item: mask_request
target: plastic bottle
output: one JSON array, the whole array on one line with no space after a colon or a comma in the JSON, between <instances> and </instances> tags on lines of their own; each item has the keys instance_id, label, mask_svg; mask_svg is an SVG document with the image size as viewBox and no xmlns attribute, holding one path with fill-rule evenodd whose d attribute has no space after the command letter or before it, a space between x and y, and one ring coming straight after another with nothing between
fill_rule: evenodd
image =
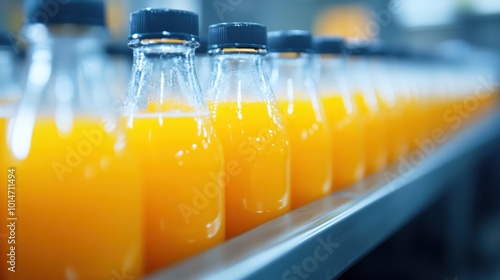
<instances>
[{"instance_id":1,"label":"plastic bottle","mask_svg":"<svg viewBox=\"0 0 500 280\"><path fill-rule=\"evenodd\" d=\"M125 94L126 96L133 60L133 53L131 49L127 47L127 43L117 42L107 44L106 51L108 55L106 70L108 85L111 91L111 95L113 103L116 109L120 110L124 102Z\"/></svg>"},{"instance_id":2,"label":"plastic bottle","mask_svg":"<svg viewBox=\"0 0 500 280\"><path fill-rule=\"evenodd\" d=\"M15 249L2 245L0 255L14 254L15 264L2 261L0 279L109 279L117 275L129 275L140 278L142 269L141 226L141 193L137 168L113 110L109 93L105 87L104 72L104 43L106 39L104 5L102 1L79 1L75 0L57 4L58 13L50 16L45 13L48 5L55 5L53 1L25 1L27 23L24 33L29 42L27 83L18 109L9 125L8 138L9 154L3 164L2 171L14 175L9 182L13 189L8 198L16 208L7 214L15 219L8 235L15 236ZM15 274L3 266L15 266ZM0 196L6 195L8 191L2 191Z\"/></svg>"},{"instance_id":3,"label":"plastic bottle","mask_svg":"<svg viewBox=\"0 0 500 280\"><path fill-rule=\"evenodd\" d=\"M331 137L322 105L319 101L312 74L312 36L310 32L299 30L288 30L268 32L268 59L271 69L270 82L280 108L286 128L290 137L291 157L291 168L292 208L297 208L331 192L332 184L332 176Z\"/></svg>"},{"instance_id":4,"label":"plastic bottle","mask_svg":"<svg viewBox=\"0 0 500 280\"><path fill-rule=\"evenodd\" d=\"M415 122L413 120L413 115L410 109L411 103L409 96L408 88L405 83L406 81L401 64L401 60L404 55L398 48L393 46L383 52L384 62L382 65L384 74L386 79L390 79L381 90L377 93L381 108L387 115L386 123L387 131L386 139L388 156L387 161L389 165L396 164L403 157L407 155L409 146L410 138L409 130L414 128L410 125ZM381 78L376 81L384 80Z\"/></svg>"},{"instance_id":5,"label":"plastic bottle","mask_svg":"<svg viewBox=\"0 0 500 280\"><path fill-rule=\"evenodd\" d=\"M375 78L370 68L370 59L371 55L368 42L352 43L347 45L347 71L349 78L349 87L360 113L363 116L365 129L365 146L366 156L366 175L370 175L380 171L386 166L387 158L386 131L387 129L386 124L387 114L382 108L376 93Z\"/></svg>"},{"instance_id":6,"label":"plastic bottle","mask_svg":"<svg viewBox=\"0 0 500 280\"><path fill-rule=\"evenodd\" d=\"M130 29L129 46L134 49L134 60L132 76L123 111L127 124L127 135L140 163L143 188L142 197L144 202L143 215L143 224L145 263L145 272L149 273L190 256L223 241L225 230L223 183L223 159L221 147L216 137L213 125L196 76L194 59L195 49L198 45L198 15L188 11L164 9L148 9L132 12L130 19Z\"/></svg>"},{"instance_id":7,"label":"plastic bottle","mask_svg":"<svg viewBox=\"0 0 500 280\"><path fill-rule=\"evenodd\" d=\"M216 129L223 146L226 162L226 210L227 226L226 237L231 238L289 211L290 207L290 157L289 140L276 102L263 68L264 57L266 53L267 35L265 26L259 24L234 22L218 24L209 27L208 43L214 62L214 71L211 76L210 87L206 94L207 101L212 113Z\"/></svg>"},{"instance_id":8,"label":"plastic bottle","mask_svg":"<svg viewBox=\"0 0 500 280\"><path fill-rule=\"evenodd\" d=\"M316 54L316 82L318 86L319 95L324 108L326 117L330 128L333 145L332 153L333 167L333 190L337 191L357 182L362 179L365 169L365 136L363 118L358 109L350 93L346 74L345 47L345 41L340 37L315 37L313 40L313 47Z\"/></svg>"}]
</instances>

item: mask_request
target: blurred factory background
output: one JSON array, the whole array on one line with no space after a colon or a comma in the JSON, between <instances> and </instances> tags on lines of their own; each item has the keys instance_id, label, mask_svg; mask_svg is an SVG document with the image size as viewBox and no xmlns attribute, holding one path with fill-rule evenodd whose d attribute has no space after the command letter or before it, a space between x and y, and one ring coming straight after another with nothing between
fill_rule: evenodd
<instances>
[{"instance_id":1,"label":"blurred factory background","mask_svg":"<svg viewBox=\"0 0 500 280\"><path fill-rule=\"evenodd\" d=\"M442 0L438 1L428 0L368 0L362 1L354 0L198 0L108 0L108 19L114 40L125 40L128 28L128 15L131 11L146 7L168 7L195 11L201 15L201 32L205 34L210 24L226 21L249 21L263 23L271 30L288 29L292 28L313 30L317 34L329 34L340 35L352 38L378 38L390 42L405 43L418 48L431 46L445 40L462 40L474 46L500 49L500 37L497 32L500 28L500 0ZM23 23L21 0L1 0L0 5L0 28L16 32Z\"/></svg>"},{"instance_id":2,"label":"blurred factory background","mask_svg":"<svg viewBox=\"0 0 500 280\"><path fill-rule=\"evenodd\" d=\"M500 0L422 0L418 1L406 0L231 0L104 0L107 4L107 18L114 52L119 55L130 54L127 50L126 44L128 36L128 21L130 12L147 7L164 7L194 11L200 15L200 34L206 34L209 25L220 22L241 21L257 22L266 25L269 31L287 29L300 29L311 30L316 35L338 35L349 39L372 40L380 40L390 45L401 46L410 50L437 51L440 55L457 60L467 60L476 64L499 65L492 74L500 80L500 12ZM26 42L20 32L23 22L22 0L1 0L0 5L0 31L7 31L11 39L21 52L17 52L22 55L23 46ZM57 4L66 0L51 0ZM54 11L47 10L48 15Z\"/></svg>"}]
</instances>

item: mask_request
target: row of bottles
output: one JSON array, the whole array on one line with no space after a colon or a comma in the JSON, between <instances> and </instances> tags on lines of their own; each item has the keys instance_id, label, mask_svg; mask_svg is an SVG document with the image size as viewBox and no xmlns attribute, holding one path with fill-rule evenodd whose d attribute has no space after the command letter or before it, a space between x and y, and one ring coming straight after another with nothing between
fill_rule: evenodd
<instances>
[{"instance_id":1,"label":"row of bottles","mask_svg":"<svg viewBox=\"0 0 500 280\"><path fill-rule=\"evenodd\" d=\"M0 262L0 279L31 279L41 275L49 279L106 279L149 274L245 232L272 219L335 191L340 191L367 176L381 171L418 148L418 140L433 136L433 129L453 127L442 115L456 102L468 102L474 93L470 72L451 71L433 60L402 63L404 54L373 44L353 44L336 37L313 37L309 32L296 30L267 32L266 27L255 23L223 23L210 26L206 40L199 38L198 15L187 11L163 9L144 9L131 13L129 46L133 51L133 67L126 96L119 94L123 81L115 79L103 57L106 38L103 2L70 0L52 17L39 17L45 2L26 1L26 17L29 21L23 32L29 40L27 79L22 98L17 102L3 96L0 102L0 170L14 175L12 193L7 192L6 178L2 179L0 197L0 222L16 217L14 230L0 224L0 233L15 239L15 245L0 239L0 256L9 258ZM446 87L458 81L463 85L453 92Z\"/></svg>"}]
</instances>

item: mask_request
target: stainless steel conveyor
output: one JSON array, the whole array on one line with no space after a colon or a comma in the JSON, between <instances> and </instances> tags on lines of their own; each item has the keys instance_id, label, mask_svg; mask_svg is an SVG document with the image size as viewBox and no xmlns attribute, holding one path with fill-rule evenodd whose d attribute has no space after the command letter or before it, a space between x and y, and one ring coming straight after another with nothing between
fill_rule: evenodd
<instances>
[{"instance_id":1,"label":"stainless steel conveyor","mask_svg":"<svg viewBox=\"0 0 500 280\"><path fill-rule=\"evenodd\" d=\"M413 168L409 168L410 163L397 165L342 192L330 195L267 223L204 253L150 276L149 280L170 279L294 279L332 279L338 275L387 238L443 194L453 189L481 157L500 144L500 110L496 110L452 137L445 143Z\"/></svg>"}]
</instances>

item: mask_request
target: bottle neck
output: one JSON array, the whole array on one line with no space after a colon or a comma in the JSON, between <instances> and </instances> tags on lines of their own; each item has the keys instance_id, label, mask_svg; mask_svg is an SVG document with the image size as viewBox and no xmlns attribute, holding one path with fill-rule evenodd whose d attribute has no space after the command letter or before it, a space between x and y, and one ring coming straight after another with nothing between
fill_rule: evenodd
<instances>
[{"instance_id":1,"label":"bottle neck","mask_svg":"<svg viewBox=\"0 0 500 280\"><path fill-rule=\"evenodd\" d=\"M372 78L374 74L369 70L371 70L369 60L369 58L364 56L349 56L347 60L347 71L349 78L350 89L353 94L362 94L368 96L375 94L374 89L374 82Z\"/></svg>"},{"instance_id":2,"label":"bottle neck","mask_svg":"<svg viewBox=\"0 0 500 280\"><path fill-rule=\"evenodd\" d=\"M263 71L263 61L265 53L258 50L248 49L250 50L232 49L225 50L221 50L218 52L213 52L214 65L216 68L217 72L236 74L241 73L257 75L261 75Z\"/></svg>"},{"instance_id":3,"label":"bottle neck","mask_svg":"<svg viewBox=\"0 0 500 280\"><path fill-rule=\"evenodd\" d=\"M102 28L67 25L48 27L38 24L26 27L25 33L30 42L28 53L29 66L27 76L24 102L30 103L44 113L73 112L91 113L100 112L108 112L112 106L104 77L105 66L106 62L104 52L104 46L105 32Z\"/></svg>"},{"instance_id":4,"label":"bottle neck","mask_svg":"<svg viewBox=\"0 0 500 280\"><path fill-rule=\"evenodd\" d=\"M321 76L328 79L328 76L338 75L342 73L340 72L345 72L347 66L346 65L346 60L344 57L335 55L318 55L316 58L318 62L320 72L326 74Z\"/></svg>"},{"instance_id":5,"label":"bottle neck","mask_svg":"<svg viewBox=\"0 0 500 280\"><path fill-rule=\"evenodd\" d=\"M290 100L301 99L309 99L315 95L315 90L312 75L312 66L311 55L304 53L274 53L269 55L269 60L271 67L270 82L277 99L286 99Z\"/></svg>"},{"instance_id":6,"label":"bottle neck","mask_svg":"<svg viewBox=\"0 0 500 280\"><path fill-rule=\"evenodd\" d=\"M347 68L346 64L345 57L337 55L319 55L315 57L316 64L315 62L316 67L315 72L314 70L318 86L318 91L320 95L340 95L345 97L343 98L348 98L349 94L349 89L347 72Z\"/></svg>"},{"instance_id":7,"label":"bottle neck","mask_svg":"<svg viewBox=\"0 0 500 280\"><path fill-rule=\"evenodd\" d=\"M156 113L179 110L184 111L193 111L206 110L201 93L199 82L196 74L194 56L195 52L196 42L167 39L146 39L128 45L134 48L134 53L133 72L131 81L125 103L125 113L130 114L138 112Z\"/></svg>"},{"instance_id":8,"label":"bottle neck","mask_svg":"<svg viewBox=\"0 0 500 280\"><path fill-rule=\"evenodd\" d=\"M211 86L207 93L207 99L212 100L227 101L231 100L244 101L261 101L274 99L268 80L264 72L264 60L265 50L257 49L220 49L212 52L213 58L213 70L210 82Z\"/></svg>"}]
</instances>

